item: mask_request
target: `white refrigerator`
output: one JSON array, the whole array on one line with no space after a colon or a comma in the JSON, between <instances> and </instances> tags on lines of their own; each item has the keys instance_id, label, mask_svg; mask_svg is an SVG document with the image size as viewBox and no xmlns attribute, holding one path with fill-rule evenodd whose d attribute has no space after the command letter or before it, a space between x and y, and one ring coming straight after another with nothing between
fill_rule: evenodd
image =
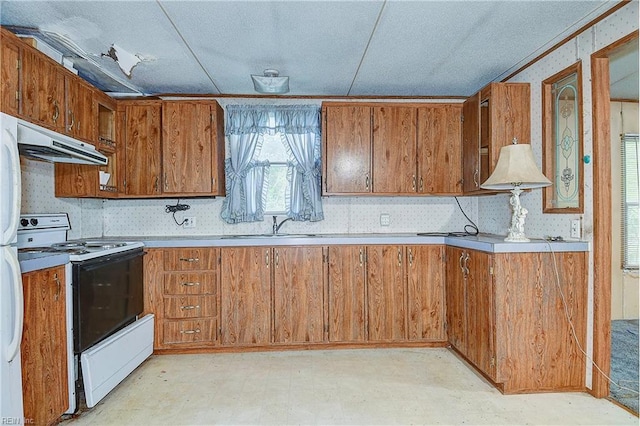
<instances>
[{"instance_id":1,"label":"white refrigerator","mask_svg":"<svg viewBox=\"0 0 640 426\"><path fill-rule=\"evenodd\" d=\"M20 164L17 143L17 118L0 113L0 276L0 421L4 424L23 424L23 411L20 343L22 338L23 318L23 295L21 273L17 255L17 230L20 212L21 198Z\"/></svg>"}]
</instances>

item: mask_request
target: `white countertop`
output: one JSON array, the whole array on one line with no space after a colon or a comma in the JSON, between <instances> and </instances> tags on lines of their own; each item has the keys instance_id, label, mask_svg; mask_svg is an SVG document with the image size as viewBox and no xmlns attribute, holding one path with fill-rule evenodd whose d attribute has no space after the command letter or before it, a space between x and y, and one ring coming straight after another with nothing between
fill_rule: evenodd
<instances>
[{"instance_id":1,"label":"white countertop","mask_svg":"<svg viewBox=\"0 0 640 426\"><path fill-rule=\"evenodd\" d=\"M409 245L442 244L492 253L553 252L584 252L590 250L590 243L583 241L556 241L550 242L540 239L533 239L528 243L510 243L504 241L504 236L485 234L474 236L426 236L413 233L394 234L386 233L382 234L323 234L311 235L307 234L257 235L232 236L228 235L194 236L138 236L108 237L113 240L142 241L147 248L216 247L267 246L342 245ZM19 257L22 273L63 265L69 262L69 256L64 253L20 253Z\"/></svg>"},{"instance_id":2,"label":"white countertop","mask_svg":"<svg viewBox=\"0 0 640 426\"><path fill-rule=\"evenodd\" d=\"M206 247L266 246L336 245L364 245L397 244L405 245L436 244L442 244L494 253L521 252L556 252L589 251L590 247L588 242L582 241L548 241L540 239L533 239L528 243L512 243L504 241L504 236L482 234L475 236L424 236L413 233L395 234L354 234L280 235L276 236L266 235L220 236L175 236L167 237L157 236L126 237L127 239L143 241L146 247L153 248Z\"/></svg>"}]
</instances>

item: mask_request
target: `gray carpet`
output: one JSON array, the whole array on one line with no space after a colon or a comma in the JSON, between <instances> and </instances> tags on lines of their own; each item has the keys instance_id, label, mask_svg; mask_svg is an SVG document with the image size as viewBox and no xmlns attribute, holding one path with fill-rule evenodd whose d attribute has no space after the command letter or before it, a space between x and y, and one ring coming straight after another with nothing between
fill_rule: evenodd
<instances>
[{"instance_id":1,"label":"gray carpet","mask_svg":"<svg viewBox=\"0 0 640 426\"><path fill-rule=\"evenodd\" d=\"M639 397L638 393L639 387L639 320L614 320L611 324L611 336L612 340L611 361L611 377L613 382L610 387L610 398L638 413ZM628 389L636 390L634 392Z\"/></svg>"}]
</instances>

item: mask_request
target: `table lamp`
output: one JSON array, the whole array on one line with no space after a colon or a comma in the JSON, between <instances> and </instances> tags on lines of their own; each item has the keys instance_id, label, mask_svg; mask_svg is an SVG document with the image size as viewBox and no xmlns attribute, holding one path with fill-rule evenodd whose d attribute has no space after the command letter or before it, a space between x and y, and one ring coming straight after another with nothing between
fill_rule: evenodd
<instances>
[{"instance_id":1,"label":"table lamp","mask_svg":"<svg viewBox=\"0 0 640 426\"><path fill-rule=\"evenodd\" d=\"M528 211L520 204L520 195L524 189L542 188L552 184L537 167L530 144L519 144L514 137L513 143L501 148L497 164L492 174L480 187L484 189L502 191L511 191L510 205L513 211L511 222L505 242L527 242L531 241L525 236L524 229L525 218Z\"/></svg>"}]
</instances>

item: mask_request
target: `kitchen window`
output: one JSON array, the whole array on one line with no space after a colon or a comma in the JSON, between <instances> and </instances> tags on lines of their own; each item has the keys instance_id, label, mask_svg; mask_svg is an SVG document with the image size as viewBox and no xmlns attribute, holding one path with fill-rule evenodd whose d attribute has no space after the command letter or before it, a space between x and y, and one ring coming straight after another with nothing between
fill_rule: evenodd
<instances>
[{"instance_id":1,"label":"kitchen window","mask_svg":"<svg viewBox=\"0 0 640 426\"><path fill-rule=\"evenodd\" d=\"M639 197L639 170L640 164L639 160L638 139L638 134L623 134L622 139L622 230L623 235L622 260L622 268L632 270L638 270L639 264L639 242L640 238Z\"/></svg>"},{"instance_id":2,"label":"kitchen window","mask_svg":"<svg viewBox=\"0 0 640 426\"><path fill-rule=\"evenodd\" d=\"M223 203L221 217L228 223L263 221L265 214L282 214L297 221L316 221L324 219L321 201L321 169L320 110L318 106L302 105L276 106L267 105L230 105L226 107L225 133L228 144L228 157L225 161L226 197Z\"/></svg>"}]
</instances>

